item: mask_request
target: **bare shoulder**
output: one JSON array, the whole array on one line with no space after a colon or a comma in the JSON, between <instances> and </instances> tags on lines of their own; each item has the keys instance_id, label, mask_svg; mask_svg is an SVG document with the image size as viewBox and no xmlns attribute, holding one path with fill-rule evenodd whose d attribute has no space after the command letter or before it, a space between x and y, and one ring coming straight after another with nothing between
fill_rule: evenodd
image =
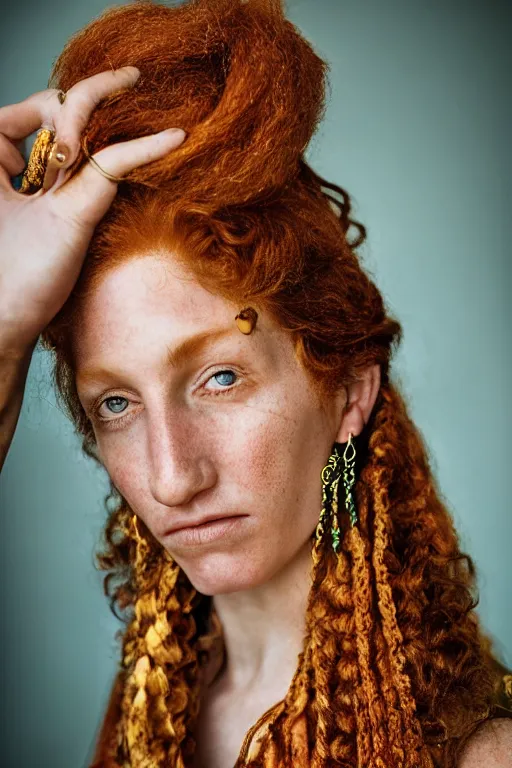
<instances>
[{"instance_id":1,"label":"bare shoulder","mask_svg":"<svg viewBox=\"0 0 512 768\"><path fill-rule=\"evenodd\" d=\"M458 768L498 768L512 768L512 719L504 717L486 721L472 736L466 745L459 761Z\"/></svg>"}]
</instances>

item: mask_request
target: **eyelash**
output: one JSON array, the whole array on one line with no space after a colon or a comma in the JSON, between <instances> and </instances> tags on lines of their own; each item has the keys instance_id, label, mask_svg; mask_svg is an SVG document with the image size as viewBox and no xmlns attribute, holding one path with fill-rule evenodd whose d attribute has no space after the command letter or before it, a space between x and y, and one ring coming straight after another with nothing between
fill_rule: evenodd
<instances>
[{"instance_id":1,"label":"eyelash","mask_svg":"<svg viewBox=\"0 0 512 768\"><path fill-rule=\"evenodd\" d=\"M106 418L99 415L100 410L104 403L105 403L112 399L124 399L128 401L129 400L122 395L111 394L107 397L103 398L93 405L92 410L92 414L102 423L114 423L116 426L121 423L130 418L133 414L127 413L116 418ZM214 372L206 381L202 388L212 379L217 376L224 373L230 373L235 376L235 383L234 383L228 387L217 390L209 390L207 396L213 395L214 396L231 394L234 389L240 385L236 383L240 378L236 371L229 369L221 369L221 370Z\"/></svg>"}]
</instances>

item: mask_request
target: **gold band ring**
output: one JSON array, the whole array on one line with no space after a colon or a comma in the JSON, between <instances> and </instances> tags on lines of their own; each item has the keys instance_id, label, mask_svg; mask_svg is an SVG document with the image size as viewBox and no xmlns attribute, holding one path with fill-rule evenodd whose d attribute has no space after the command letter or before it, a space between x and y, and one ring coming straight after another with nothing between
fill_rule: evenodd
<instances>
[{"instance_id":1,"label":"gold band ring","mask_svg":"<svg viewBox=\"0 0 512 768\"><path fill-rule=\"evenodd\" d=\"M120 177L116 177L110 174L102 168L94 158L88 153L86 149L82 146L84 152L86 156L89 161L98 172L102 174L107 179L117 183L125 180Z\"/></svg>"}]
</instances>

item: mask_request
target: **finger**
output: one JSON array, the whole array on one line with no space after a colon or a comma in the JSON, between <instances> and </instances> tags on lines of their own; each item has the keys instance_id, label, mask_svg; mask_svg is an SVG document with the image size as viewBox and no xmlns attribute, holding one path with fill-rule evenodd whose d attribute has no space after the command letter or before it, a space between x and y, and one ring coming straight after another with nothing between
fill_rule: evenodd
<instances>
[{"instance_id":1,"label":"finger","mask_svg":"<svg viewBox=\"0 0 512 768\"><path fill-rule=\"evenodd\" d=\"M0 107L0 132L12 141L19 141L25 138L40 128L46 122L48 127L53 128L52 113L61 107L57 97L58 89L49 89L32 94L22 101L17 103Z\"/></svg>"},{"instance_id":2,"label":"finger","mask_svg":"<svg viewBox=\"0 0 512 768\"><path fill-rule=\"evenodd\" d=\"M140 71L136 67L128 66L117 70L103 72L76 83L66 94L66 98L60 109L53 114L53 120L57 138L69 147L70 154L66 162L68 168L78 156L81 135L88 123L92 112L97 105L105 98L134 85L140 75Z\"/></svg>"},{"instance_id":3,"label":"finger","mask_svg":"<svg viewBox=\"0 0 512 768\"><path fill-rule=\"evenodd\" d=\"M4 135L0 133L0 164L7 173L9 177L19 175L24 169L26 164L22 154Z\"/></svg>"},{"instance_id":4,"label":"finger","mask_svg":"<svg viewBox=\"0 0 512 768\"><path fill-rule=\"evenodd\" d=\"M103 176L89 161L75 176L59 186L55 184L46 194L51 205L60 209L62 204L68 210L63 212L75 218L82 217L84 225L91 223L88 218L90 211L92 222L95 226L97 222L97 210L111 203L117 189L117 183ZM107 174L120 178L135 168L161 158L177 147L183 142L186 135L182 129L172 128L158 133L109 146L96 153L93 158Z\"/></svg>"},{"instance_id":5,"label":"finger","mask_svg":"<svg viewBox=\"0 0 512 768\"><path fill-rule=\"evenodd\" d=\"M103 72L80 81L73 86L66 95L66 99L62 105L58 98L59 89L48 89L37 92L17 103L0 107L0 132L12 141L20 140L28 136L42 126L67 131L66 124L71 119L70 135L75 136L74 143L77 154L80 134L87 123L92 110L102 98L120 89L134 85L140 74L138 68L129 66L113 71ZM71 93L71 103L76 102L80 113L73 117L73 110L66 106ZM75 120L79 126L78 132L72 127ZM86 115L85 104L89 104L89 111ZM66 120L61 116L66 114Z\"/></svg>"},{"instance_id":6,"label":"finger","mask_svg":"<svg viewBox=\"0 0 512 768\"><path fill-rule=\"evenodd\" d=\"M61 183L66 179L60 170L70 167L78 154L80 137L94 107L105 97L134 85L141 73L136 67L127 66L116 70L103 72L78 82L69 90L63 103L58 98L60 91L56 89L48 89L33 94L17 104L0 107L0 133L13 142L21 142L38 128L44 126L54 131L59 145L66 149L60 153L64 160L57 162L49 162L45 176L44 189L48 189L56 179ZM11 161L12 153L9 149L7 155L9 167L2 167L0 153L0 187L4 192L11 189L10 177L19 174L24 168L12 172L12 167L19 167L19 162ZM61 133L71 138L61 141Z\"/></svg>"},{"instance_id":7,"label":"finger","mask_svg":"<svg viewBox=\"0 0 512 768\"><path fill-rule=\"evenodd\" d=\"M45 192L50 189L58 179L60 171L66 168L71 153L69 147L59 140L55 140L50 151L44 176L42 187Z\"/></svg>"}]
</instances>

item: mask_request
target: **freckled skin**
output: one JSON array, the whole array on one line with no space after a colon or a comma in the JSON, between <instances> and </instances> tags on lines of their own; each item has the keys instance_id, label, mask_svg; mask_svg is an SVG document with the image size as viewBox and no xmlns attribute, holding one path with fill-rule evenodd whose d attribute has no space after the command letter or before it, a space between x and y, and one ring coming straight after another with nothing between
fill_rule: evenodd
<instances>
[{"instance_id":1,"label":"freckled skin","mask_svg":"<svg viewBox=\"0 0 512 768\"><path fill-rule=\"evenodd\" d=\"M131 413L120 427L111 430L92 417L100 454L114 484L156 537L173 556L200 592L213 595L247 589L267 582L303 551L317 524L321 503L320 474L338 434L343 401L337 401L328 409L321 407L297 358L290 338L259 306L256 327L247 337L239 331L234 318L241 308L206 290L169 253L165 258L148 255L129 261L111 271L82 307L75 340L78 391L87 413L98 396L127 398L121 413L102 406L101 413L113 425L122 415ZM246 514L235 535L189 548L163 535L174 523L219 514ZM165 355L187 337L211 328L233 328L233 332L175 370L166 365ZM123 372L115 381L82 383L80 372L95 365ZM231 386L210 377L224 369L233 370L239 378Z\"/></svg>"}]
</instances>

